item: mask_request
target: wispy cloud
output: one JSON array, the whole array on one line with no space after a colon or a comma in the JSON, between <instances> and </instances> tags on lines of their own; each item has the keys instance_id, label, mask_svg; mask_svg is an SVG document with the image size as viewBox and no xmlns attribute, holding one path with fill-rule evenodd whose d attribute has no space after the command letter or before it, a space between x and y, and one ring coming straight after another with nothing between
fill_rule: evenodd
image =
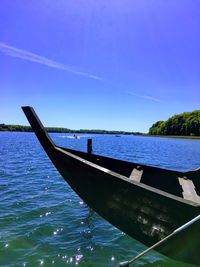
<instances>
[{"instance_id":1,"label":"wispy cloud","mask_svg":"<svg viewBox=\"0 0 200 267\"><path fill-rule=\"evenodd\" d=\"M52 60L34 53L8 45L4 43L0 42L0 52L8 56L14 57L36 63L47 66L47 67L54 68L60 70L69 72L75 75L82 76L91 79L98 80L111 85L113 87L120 89L118 85L112 83L102 77L86 72L77 70L73 67ZM125 93L127 93L134 96L138 98L142 98L151 101L158 102L162 102L162 101L158 99L148 95L143 95L132 92L122 91Z\"/></svg>"},{"instance_id":2,"label":"wispy cloud","mask_svg":"<svg viewBox=\"0 0 200 267\"><path fill-rule=\"evenodd\" d=\"M14 57L33 62L47 66L51 68L53 68L65 71L70 72L76 75L83 76L87 78L98 80L104 80L103 78L92 74L87 72L77 70L74 68L70 66L51 60L47 58L33 53L28 51L11 46L8 45L4 43L0 42L0 52L4 54L9 56Z\"/></svg>"},{"instance_id":3,"label":"wispy cloud","mask_svg":"<svg viewBox=\"0 0 200 267\"><path fill-rule=\"evenodd\" d=\"M160 99L147 95L142 95L132 92L128 92L129 94L140 98L146 99L152 101L161 103L162 101Z\"/></svg>"}]
</instances>

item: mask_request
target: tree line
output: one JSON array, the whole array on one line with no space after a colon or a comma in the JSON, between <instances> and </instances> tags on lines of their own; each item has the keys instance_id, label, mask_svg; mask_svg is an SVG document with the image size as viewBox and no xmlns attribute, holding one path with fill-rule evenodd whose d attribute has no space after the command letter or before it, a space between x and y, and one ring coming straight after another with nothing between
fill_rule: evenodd
<instances>
[{"instance_id":1,"label":"tree line","mask_svg":"<svg viewBox=\"0 0 200 267\"><path fill-rule=\"evenodd\" d=\"M168 120L164 121L158 121L152 125L150 129L149 130L149 134L152 135L167 135L188 136L200 136L200 110L196 110L191 112L186 112L170 117Z\"/></svg>"},{"instance_id":2,"label":"tree line","mask_svg":"<svg viewBox=\"0 0 200 267\"><path fill-rule=\"evenodd\" d=\"M0 123L0 131L10 131L27 132L32 132L32 128L30 126L16 125L10 125L2 123L1 125ZM66 128L48 127L45 129L49 132L70 132L70 130Z\"/></svg>"},{"instance_id":3,"label":"tree line","mask_svg":"<svg viewBox=\"0 0 200 267\"><path fill-rule=\"evenodd\" d=\"M139 135L142 133L136 132L116 131L101 130L95 129L90 130L88 129L72 130L67 128L57 127L45 127L46 131L52 133L83 133L102 134L114 134L118 135L125 134ZM27 132L32 132L32 128L30 126L16 125L10 125L2 123L0 125L0 131L8 131Z\"/></svg>"}]
</instances>

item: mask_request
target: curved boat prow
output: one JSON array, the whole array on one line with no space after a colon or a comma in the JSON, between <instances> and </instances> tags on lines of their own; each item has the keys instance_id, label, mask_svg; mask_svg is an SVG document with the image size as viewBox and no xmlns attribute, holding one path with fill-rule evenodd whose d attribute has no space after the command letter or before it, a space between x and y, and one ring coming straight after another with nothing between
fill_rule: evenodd
<instances>
[{"instance_id":1,"label":"curved boat prow","mask_svg":"<svg viewBox=\"0 0 200 267\"><path fill-rule=\"evenodd\" d=\"M46 131L43 125L32 107L27 106L22 108L32 128L41 144L54 165L66 181L77 194L95 211L101 216L125 233L146 245L150 247L180 227L200 214L200 187L199 170L186 172L181 172L153 167L140 164L111 158L99 155L91 154L62 147L56 146ZM175 235L156 249L163 254L176 260L193 264L200 266L200 252L199 254L200 241L198 233L200 233L200 220L177 235Z\"/></svg>"},{"instance_id":2,"label":"curved boat prow","mask_svg":"<svg viewBox=\"0 0 200 267\"><path fill-rule=\"evenodd\" d=\"M55 145L54 143L45 129L42 123L35 112L33 108L29 106L23 106L22 109L26 116L32 128L41 144L48 155L50 153L47 153L55 147Z\"/></svg>"}]
</instances>

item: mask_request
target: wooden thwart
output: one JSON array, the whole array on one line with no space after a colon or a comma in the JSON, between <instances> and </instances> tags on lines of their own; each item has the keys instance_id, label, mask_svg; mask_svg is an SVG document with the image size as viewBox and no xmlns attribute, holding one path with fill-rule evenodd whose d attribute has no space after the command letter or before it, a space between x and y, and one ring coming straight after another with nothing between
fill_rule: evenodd
<instances>
[{"instance_id":1,"label":"wooden thwart","mask_svg":"<svg viewBox=\"0 0 200 267\"><path fill-rule=\"evenodd\" d=\"M182 187L183 191L183 197L184 199L192 201L200 204L200 196L198 196L196 192L195 187L192 180L185 178L179 177L178 180L179 178L179 183Z\"/></svg>"},{"instance_id":2,"label":"wooden thwart","mask_svg":"<svg viewBox=\"0 0 200 267\"><path fill-rule=\"evenodd\" d=\"M129 177L130 179L131 180L136 182L140 182L142 177L143 171L144 170L139 170L138 168L134 168Z\"/></svg>"}]
</instances>

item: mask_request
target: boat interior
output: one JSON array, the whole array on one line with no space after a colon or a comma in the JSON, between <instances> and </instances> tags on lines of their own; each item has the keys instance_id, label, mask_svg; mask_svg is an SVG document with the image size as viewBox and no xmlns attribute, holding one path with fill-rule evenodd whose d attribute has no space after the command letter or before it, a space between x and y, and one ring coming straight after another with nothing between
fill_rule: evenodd
<instances>
[{"instance_id":1,"label":"boat interior","mask_svg":"<svg viewBox=\"0 0 200 267\"><path fill-rule=\"evenodd\" d=\"M144 184L155 188L174 195L196 203L200 204L200 186L198 180L198 176L199 176L197 171L185 172L186 173L181 172L153 167L121 160L87 153L70 149L58 147L73 154L107 169L127 177L132 181Z\"/></svg>"}]
</instances>

